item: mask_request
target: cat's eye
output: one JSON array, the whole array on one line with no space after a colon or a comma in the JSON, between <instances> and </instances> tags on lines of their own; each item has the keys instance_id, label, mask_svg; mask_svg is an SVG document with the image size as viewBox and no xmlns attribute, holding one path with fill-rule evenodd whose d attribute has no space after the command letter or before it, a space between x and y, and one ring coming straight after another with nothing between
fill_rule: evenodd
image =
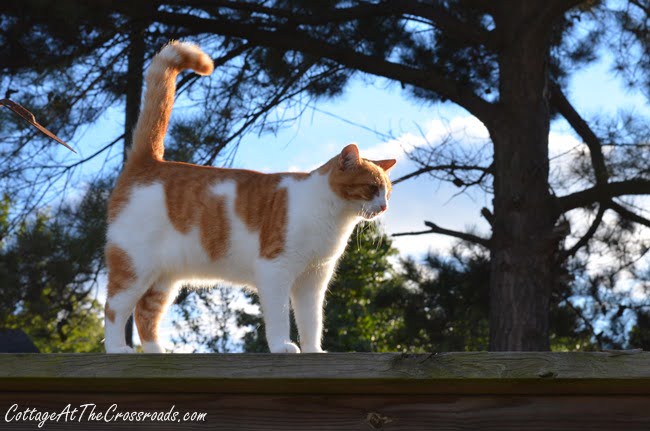
<instances>
[{"instance_id":1,"label":"cat's eye","mask_svg":"<svg viewBox=\"0 0 650 431\"><path fill-rule=\"evenodd\" d=\"M368 185L370 193L374 196L374 195L378 195L379 191L379 187L376 185Z\"/></svg>"}]
</instances>

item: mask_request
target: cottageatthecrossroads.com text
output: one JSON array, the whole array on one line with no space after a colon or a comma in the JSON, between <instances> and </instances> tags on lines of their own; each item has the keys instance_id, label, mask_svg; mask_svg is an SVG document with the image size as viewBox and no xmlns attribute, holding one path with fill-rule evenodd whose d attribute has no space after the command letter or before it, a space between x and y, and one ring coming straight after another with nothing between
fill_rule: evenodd
<instances>
[{"instance_id":1,"label":"cottageatthecrossroads.com text","mask_svg":"<svg viewBox=\"0 0 650 431\"><path fill-rule=\"evenodd\" d=\"M68 404L60 411L42 411L32 407L22 407L14 403L4 414L5 423L20 422L33 422L41 429L49 422L63 422L67 423L74 422L83 422L90 423L94 422L113 423L125 422L129 423L144 422L205 422L207 413L195 412L178 412L174 404L168 411L157 411L149 412L121 410L116 403L104 409L93 403L88 403L75 406Z\"/></svg>"}]
</instances>

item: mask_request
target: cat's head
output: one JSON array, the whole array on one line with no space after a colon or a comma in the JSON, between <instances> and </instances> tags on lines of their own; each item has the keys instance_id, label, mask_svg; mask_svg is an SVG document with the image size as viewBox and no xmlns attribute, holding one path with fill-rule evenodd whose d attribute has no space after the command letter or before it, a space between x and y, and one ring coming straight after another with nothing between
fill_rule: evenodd
<instances>
[{"instance_id":1,"label":"cat's head","mask_svg":"<svg viewBox=\"0 0 650 431\"><path fill-rule=\"evenodd\" d=\"M354 144L350 144L343 149L339 155L330 161L328 170L330 187L338 196L349 203L350 207L365 219L370 220L378 216L387 210L392 188L387 172L395 165L396 160L392 159L374 161L360 158L358 147Z\"/></svg>"}]
</instances>

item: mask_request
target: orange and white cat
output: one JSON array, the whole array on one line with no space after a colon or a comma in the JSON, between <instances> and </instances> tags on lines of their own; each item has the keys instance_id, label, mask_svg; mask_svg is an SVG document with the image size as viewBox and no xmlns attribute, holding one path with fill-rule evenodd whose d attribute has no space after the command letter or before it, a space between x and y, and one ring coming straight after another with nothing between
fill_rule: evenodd
<instances>
[{"instance_id":1,"label":"orange and white cat","mask_svg":"<svg viewBox=\"0 0 650 431\"><path fill-rule=\"evenodd\" d=\"M354 226L361 220L374 218L386 210L392 187L386 172L395 164L395 160L370 161L360 158L356 145L348 145L336 156L319 168L309 173L281 173L267 174L246 170L215 168L163 160L163 143L174 99L176 77L181 70L189 68L202 75L209 75L213 69L212 60L196 46L188 43L172 42L155 55L147 74L144 102L134 133L134 145L109 201L106 258L108 270L108 292L105 313L105 347L108 354L133 352L125 343L125 323L135 308L135 320L144 352L164 352L158 340L158 328L162 317L175 297L181 284L194 281L217 280L248 286L259 294L270 351L276 353L321 352L322 310L327 286ZM300 339L300 348L290 340L290 303L294 311Z\"/></svg>"}]
</instances>

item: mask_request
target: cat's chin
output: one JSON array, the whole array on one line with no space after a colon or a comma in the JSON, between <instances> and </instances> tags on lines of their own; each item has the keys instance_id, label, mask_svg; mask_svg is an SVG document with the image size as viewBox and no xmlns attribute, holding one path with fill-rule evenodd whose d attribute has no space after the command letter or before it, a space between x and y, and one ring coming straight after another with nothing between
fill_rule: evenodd
<instances>
[{"instance_id":1,"label":"cat's chin","mask_svg":"<svg viewBox=\"0 0 650 431\"><path fill-rule=\"evenodd\" d=\"M372 221L376 219L384 213L382 210L381 212L373 213L367 214L369 213L364 213L360 214L360 217L365 221Z\"/></svg>"}]
</instances>

